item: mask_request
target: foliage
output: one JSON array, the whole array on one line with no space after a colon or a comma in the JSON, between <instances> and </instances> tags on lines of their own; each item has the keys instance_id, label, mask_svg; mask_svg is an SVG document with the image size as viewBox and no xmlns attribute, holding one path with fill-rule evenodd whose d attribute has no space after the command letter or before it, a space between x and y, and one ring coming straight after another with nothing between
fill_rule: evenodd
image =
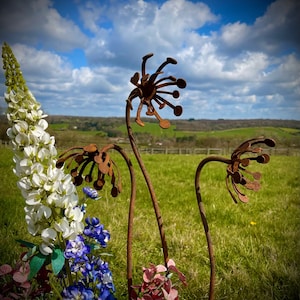
<instances>
[{"instance_id":1,"label":"foliage","mask_svg":"<svg viewBox=\"0 0 300 300\"><path fill-rule=\"evenodd\" d=\"M178 271L173 260L170 259L168 262L167 267L163 265L156 265L151 264L149 268L143 268L143 283L134 287L136 290L132 290L131 299L134 300L149 300L153 299L162 300L166 299L169 300L178 300L179 298L178 291L175 287L171 280L173 272L178 276L180 281L185 285L186 285L185 277L182 273Z\"/></svg>"}]
</instances>

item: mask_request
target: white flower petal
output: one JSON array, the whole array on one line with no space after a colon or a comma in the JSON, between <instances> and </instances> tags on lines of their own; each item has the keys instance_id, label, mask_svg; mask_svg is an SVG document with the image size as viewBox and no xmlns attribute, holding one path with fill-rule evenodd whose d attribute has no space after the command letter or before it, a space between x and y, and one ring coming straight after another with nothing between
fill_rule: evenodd
<instances>
[{"instance_id":1,"label":"white flower petal","mask_svg":"<svg viewBox=\"0 0 300 300\"><path fill-rule=\"evenodd\" d=\"M43 243L39 245L39 249L40 251L43 255L47 255L52 254L53 250L52 249L48 244Z\"/></svg>"}]
</instances>

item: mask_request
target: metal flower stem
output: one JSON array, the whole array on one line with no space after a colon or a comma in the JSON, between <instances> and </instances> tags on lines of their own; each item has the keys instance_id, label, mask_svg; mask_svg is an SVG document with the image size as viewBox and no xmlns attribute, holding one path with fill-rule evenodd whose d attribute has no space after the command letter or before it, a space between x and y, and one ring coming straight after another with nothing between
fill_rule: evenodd
<instances>
[{"instance_id":1,"label":"metal flower stem","mask_svg":"<svg viewBox=\"0 0 300 300\"><path fill-rule=\"evenodd\" d=\"M215 264L214 253L213 248L212 241L207 221L203 202L201 197L200 180L200 174L203 167L208 163L212 161L218 162L222 162L226 164L231 164L232 160L217 156L209 156L202 160L199 164L196 171L195 180L195 188L198 205L199 210L201 218L205 233L208 249L210 264L210 279L209 296L209 300L210 300L214 299L215 277L215 269L216 271Z\"/></svg>"},{"instance_id":2,"label":"metal flower stem","mask_svg":"<svg viewBox=\"0 0 300 300\"><path fill-rule=\"evenodd\" d=\"M167 265L168 259L169 261L168 253L168 249L164 231L162 218L159 207L156 195L149 175L144 164L135 141L131 126L130 125L130 114L131 106L130 99L127 100L126 109L126 123L129 140L133 151L142 172L148 188L151 198L156 217L157 222L160 235L163 252L165 265Z\"/></svg>"},{"instance_id":3,"label":"metal flower stem","mask_svg":"<svg viewBox=\"0 0 300 300\"><path fill-rule=\"evenodd\" d=\"M127 242L127 280L128 298L130 299L133 281L132 283L132 270L133 266L132 261L132 252L133 230L133 223L134 211L136 195L136 183L134 171L131 161L124 150L120 147L114 144L110 144L103 148L104 152L105 151L112 149L116 150L123 158L125 160L130 173L131 191L129 209L128 219Z\"/></svg>"}]
</instances>

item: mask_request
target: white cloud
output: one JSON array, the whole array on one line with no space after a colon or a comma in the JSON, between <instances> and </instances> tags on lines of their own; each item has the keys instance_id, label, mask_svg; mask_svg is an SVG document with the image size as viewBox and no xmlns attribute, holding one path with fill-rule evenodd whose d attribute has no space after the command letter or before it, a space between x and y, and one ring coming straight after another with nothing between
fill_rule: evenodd
<instances>
[{"instance_id":1,"label":"white cloud","mask_svg":"<svg viewBox=\"0 0 300 300\"><path fill-rule=\"evenodd\" d=\"M155 54L147 63L147 72L153 72L168 55L179 61L177 66L168 65L164 72L187 79L187 88L181 92L180 100L174 103L183 105L183 118L265 118L269 117L286 118L299 118L300 80L300 62L298 53L299 39L294 29L300 26L297 16L299 9L299 0L278 0L271 4L265 15L261 16L252 24L246 24L242 20L227 24L212 32L205 31L206 26L219 20L206 4L184 0L171 0L158 3L154 1L79 1L78 10L80 21L62 16L48 0L31 0L26 2L11 0L5 9L0 8L0 23L4 29L0 37L10 43L20 63L28 85L49 113L76 114L108 116L124 116L125 100L133 86L129 81L134 72L139 71L142 57L151 51ZM79 46L85 53L87 64L80 66L72 64L70 51ZM174 117L170 109L161 113L163 117Z\"/></svg>"},{"instance_id":2,"label":"white cloud","mask_svg":"<svg viewBox=\"0 0 300 300\"><path fill-rule=\"evenodd\" d=\"M295 29L300 27L300 2L297 0L277 0L270 5L264 16L258 17L253 25L246 25L245 23L237 22L233 24L227 24L222 27L222 37L220 41L220 46L224 47L224 50L233 52L241 51L245 48L252 51L262 51L271 55L280 53L288 48L289 48L299 52L300 36Z\"/></svg>"},{"instance_id":3,"label":"white cloud","mask_svg":"<svg viewBox=\"0 0 300 300\"><path fill-rule=\"evenodd\" d=\"M28 1L10 0L0 6L0 21L1 35L4 40L8 40L12 43L22 43L40 46L41 44L45 47L55 50L62 51L68 51L74 48L84 46L88 42L87 38L73 21L62 17L52 6L52 2L48 0L32 0Z\"/></svg>"},{"instance_id":4,"label":"white cloud","mask_svg":"<svg viewBox=\"0 0 300 300\"><path fill-rule=\"evenodd\" d=\"M235 22L237 23L229 24L223 26L221 34L221 39L227 47L234 47L240 45L247 37L249 35L250 29L245 23Z\"/></svg>"}]
</instances>

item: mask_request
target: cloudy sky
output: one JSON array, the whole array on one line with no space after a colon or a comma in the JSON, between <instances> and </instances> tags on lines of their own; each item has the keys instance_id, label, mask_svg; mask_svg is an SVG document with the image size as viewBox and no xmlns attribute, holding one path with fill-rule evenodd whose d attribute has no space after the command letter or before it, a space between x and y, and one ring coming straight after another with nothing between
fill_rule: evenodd
<instances>
[{"instance_id":1,"label":"cloudy sky","mask_svg":"<svg viewBox=\"0 0 300 300\"><path fill-rule=\"evenodd\" d=\"M130 1L114 0L87 1L83 0L26 0L11 0L0 3L0 43L5 41L11 46L19 62L28 86L42 106L47 114L95 116L107 117L112 116L124 116L127 96L134 87L130 82L131 75L140 70L141 58L150 52L155 55L147 61L147 72L152 73L168 56L177 59L178 65L168 65L164 70L165 74L183 78L187 81L187 87L180 91L181 95L179 99L167 98L173 104L184 106L181 118L210 119L249 119L253 118L288 119L300 119L300 58L299 54L300 42L300 0L205 0L201 1L183 0L134 0ZM160 112L162 117L174 118L172 110L167 108ZM0 91L1 97L5 91L3 71L0 75ZM6 107L3 97L0 98L0 107Z\"/></svg>"}]
</instances>

